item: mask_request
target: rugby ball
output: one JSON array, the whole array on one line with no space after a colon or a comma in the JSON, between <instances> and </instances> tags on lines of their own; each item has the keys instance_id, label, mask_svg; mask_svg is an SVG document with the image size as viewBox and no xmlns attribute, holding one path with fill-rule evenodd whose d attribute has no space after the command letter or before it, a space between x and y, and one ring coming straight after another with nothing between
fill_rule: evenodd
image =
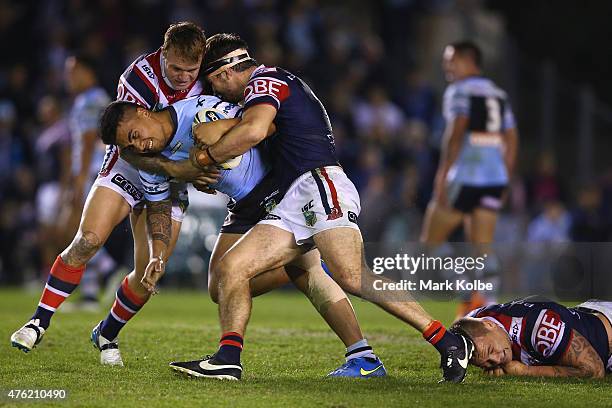
<instances>
[{"instance_id":1,"label":"rugby ball","mask_svg":"<svg viewBox=\"0 0 612 408\"><path fill-rule=\"evenodd\" d=\"M210 122L218 120L227 119L226 115L222 111L212 108L205 108L199 111L198 111L193 120L192 125L192 133L196 125L203 123ZM236 168L240 163L242 158L242 154L238 156L222 163L217 164L217 167L222 169L229 170Z\"/></svg>"}]
</instances>

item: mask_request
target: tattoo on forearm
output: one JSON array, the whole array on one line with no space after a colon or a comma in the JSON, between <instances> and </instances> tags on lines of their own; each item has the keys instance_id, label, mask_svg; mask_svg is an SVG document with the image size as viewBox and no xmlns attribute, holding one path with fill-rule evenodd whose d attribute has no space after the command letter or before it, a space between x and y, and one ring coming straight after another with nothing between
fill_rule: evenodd
<instances>
[{"instance_id":1,"label":"tattoo on forearm","mask_svg":"<svg viewBox=\"0 0 612 408\"><path fill-rule=\"evenodd\" d=\"M560 362L563 366L555 366L555 373L560 376L569 376L567 375L588 377L595 376L601 376L604 370L603 363L600 358L587 339L574 330L573 333L573 338L566 353L562 358Z\"/></svg>"},{"instance_id":2,"label":"tattoo on forearm","mask_svg":"<svg viewBox=\"0 0 612 408\"><path fill-rule=\"evenodd\" d=\"M169 176L163 165L172 162L172 161L159 154L153 155L141 155L128 150L121 150L121 157L136 168L151 173Z\"/></svg>"},{"instance_id":3,"label":"tattoo on forearm","mask_svg":"<svg viewBox=\"0 0 612 408\"><path fill-rule=\"evenodd\" d=\"M162 241L167 247L170 241L172 221L171 220L171 213L172 205L170 200L162 200L164 201L155 202L147 201L146 205L147 215L147 225L152 239Z\"/></svg>"}]
</instances>

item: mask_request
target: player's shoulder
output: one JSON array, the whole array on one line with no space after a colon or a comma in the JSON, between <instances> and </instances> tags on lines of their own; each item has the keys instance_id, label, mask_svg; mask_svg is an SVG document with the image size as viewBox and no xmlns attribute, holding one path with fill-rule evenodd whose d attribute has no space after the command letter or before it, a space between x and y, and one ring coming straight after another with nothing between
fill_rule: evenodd
<instances>
[{"instance_id":1,"label":"player's shoulder","mask_svg":"<svg viewBox=\"0 0 612 408\"><path fill-rule=\"evenodd\" d=\"M110 98L108 94L102 87L97 86L89 89L79 94L75 99L74 105L78 109L85 109L90 108L93 106L105 106L110 102Z\"/></svg>"},{"instance_id":2,"label":"player's shoulder","mask_svg":"<svg viewBox=\"0 0 612 408\"><path fill-rule=\"evenodd\" d=\"M211 120L222 119L230 117L236 117L239 110L241 110L240 106L232 103L221 100L219 97L212 95L196 95L176 102L171 105L176 110L179 115L182 113L192 115L196 113L196 112L205 111L205 114L213 115L214 119L211 115Z\"/></svg>"},{"instance_id":3,"label":"player's shoulder","mask_svg":"<svg viewBox=\"0 0 612 408\"><path fill-rule=\"evenodd\" d=\"M149 54L143 54L136 58L126 69L120 77L118 87L117 100L127 100L148 107L154 107L158 101L159 78L157 72L160 72L159 60L161 49Z\"/></svg>"},{"instance_id":4,"label":"player's shoulder","mask_svg":"<svg viewBox=\"0 0 612 408\"><path fill-rule=\"evenodd\" d=\"M506 92L501 88L491 79L483 76L471 76L457 81L450 85L447 90L452 93L471 96L491 96L503 98L507 98Z\"/></svg>"},{"instance_id":5,"label":"player's shoulder","mask_svg":"<svg viewBox=\"0 0 612 408\"><path fill-rule=\"evenodd\" d=\"M279 67L271 66L259 65L253 72L251 76L251 81L259 79L268 79L277 80L286 83L286 81L294 79L295 75Z\"/></svg>"}]
</instances>

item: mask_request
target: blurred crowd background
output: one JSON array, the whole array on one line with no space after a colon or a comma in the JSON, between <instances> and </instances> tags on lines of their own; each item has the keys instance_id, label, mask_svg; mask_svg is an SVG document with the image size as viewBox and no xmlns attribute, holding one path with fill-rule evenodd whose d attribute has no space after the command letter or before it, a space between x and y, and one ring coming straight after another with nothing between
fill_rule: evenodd
<instances>
[{"instance_id":1,"label":"blurred crowd background","mask_svg":"<svg viewBox=\"0 0 612 408\"><path fill-rule=\"evenodd\" d=\"M320 0L133 0L68 0L14 1L0 0L0 261L0 282L5 284L41 279L64 243L49 231L57 225L62 190L68 188L65 168L69 168L70 133L65 119L73 97L65 90L64 68L65 58L75 51L86 53L99 63L99 83L114 97L118 76L138 55L156 50L161 44L164 31L171 22L190 20L201 25L208 36L218 32L237 32L248 41L258 62L282 66L304 78L325 104L332 121L341 162L361 194L363 212L359 220L366 242L406 242L418 240L423 213L431 194L444 124L441 117L441 95L446 85L440 67L442 50L448 42L473 38L484 50L485 72L509 92L518 123L521 143L517 170L497 228L498 242L608 242L612 237L612 167L607 140L612 130L612 113L605 86L589 68L589 49L597 47L580 36L576 39L561 26L565 18L579 23L598 10L563 8L563 2L516 7L513 1L433 0L324 1ZM223 203L199 208L197 199L186 223L182 251L189 254L177 268L202 269L224 213ZM539 21L554 11L559 25ZM572 60L583 70L571 68ZM460 231L453 239L462 240Z\"/></svg>"}]
</instances>

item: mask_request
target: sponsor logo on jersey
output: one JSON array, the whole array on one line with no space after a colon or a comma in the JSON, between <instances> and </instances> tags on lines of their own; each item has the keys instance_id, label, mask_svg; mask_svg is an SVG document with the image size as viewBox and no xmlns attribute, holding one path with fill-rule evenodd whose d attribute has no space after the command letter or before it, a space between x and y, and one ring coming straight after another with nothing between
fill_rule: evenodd
<instances>
[{"instance_id":1,"label":"sponsor logo on jersey","mask_svg":"<svg viewBox=\"0 0 612 408\"><path fill-rule=\"evenodd\" d=\"M171 155L175 154L178 151L182 148L183 144L183 143L179 141L171 150Z\"/></svg>"},{"instance_id":2,"label":"sponsor logo on jersey","mask_svg":"<svg viewBox=\"0 0 612 408\"><path fill-rule=\"evenodd\" d=\"M554 311L549 309L543 309L540 313L534 325L531 341L534 348L545 357L551 356L557 349L563 337L565 329L565 324L561 319L560 315Z\"/></svg>"},{"instance_id":3,"label":"sponsor logo on jersey","mask_svg":"<svg viewBox=\"0 0 612 408\"><path fill-rule=\"evenodd\" d=\"M143 198L143 193L128 180L121 174L117 173L110 181L118 186L132 197L136 201L141 201Z\"/></svg>"},{"instance_id":4,"label":"sponsor logo on jersey","mask_svg":"<svg viewBox=\"0 0 612 408\"><path fill-rule=\"evenodd\" d=\"M270 214L265 214L267 215L263 217L263 220L280 220L282 219L278 216L273 214L268 213Z\"/></svg>"},{"instance_id":5,"label":"sponsor logo on jersey","mask_svg":"<svg viewBox=\"0 0 612 408\"><path fill-rule=\"evenodd\" d=\"M512 317L512 320L510 324L509 330L509 334L512 341L513 342L520 345L523 318L521 317Z\"/></svg>"},{"instance_id":6,"label":"sponsor logo on jersey","mask_svg":"<svg viewBox=\"0 0 612 408\"><path fill-rule=\"evenodd\" d=\"M303 215L305 219L305 222L307 226L312 227L316 224L317 220L316 214L311 210L314 206L314 200L310 200L307 204L303 206L301 210Z\"/></svg>"},{"instance_id":7,"label":"sponsor logo on jersey","mask_svg":"<svg viewBox=\"0 0 612 408\"><path fill-rule=\"evenodd\" d=\"M145 73L146 73L149 78L153 80L155 79L155 75L152 70L148 65L143 65L142 68Z\"/></svg>"},{"instance_id":8,"label":"sponsor logo on jersey","mask_svg":"<svg viewBox=\"0 0 612 408\"><path fill-rule=\"evenodd\" d=\"M348 211L348 219L350 222L357 223L357 216L354 212L350 211Z\"/></svg>"}]
</instances>

